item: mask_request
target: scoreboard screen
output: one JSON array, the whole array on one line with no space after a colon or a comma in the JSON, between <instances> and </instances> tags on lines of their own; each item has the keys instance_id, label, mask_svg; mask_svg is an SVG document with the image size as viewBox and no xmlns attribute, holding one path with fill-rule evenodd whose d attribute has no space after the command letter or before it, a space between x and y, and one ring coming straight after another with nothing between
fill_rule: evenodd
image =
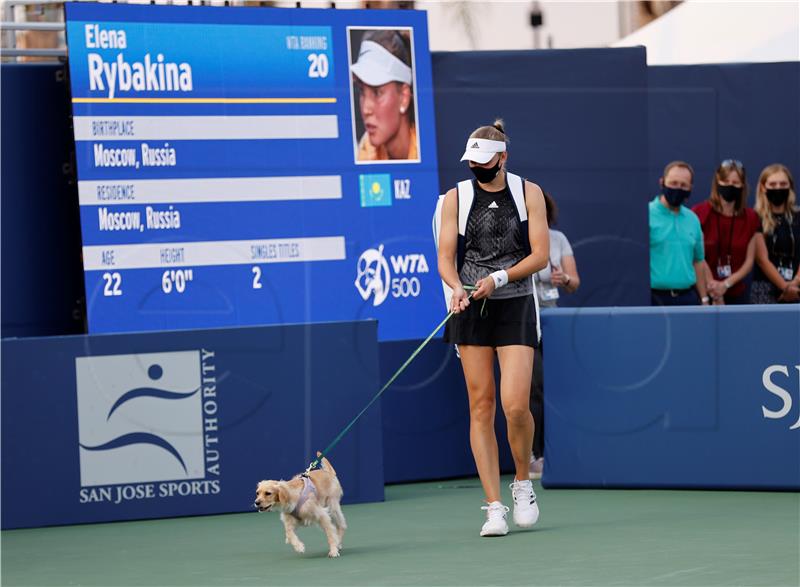
<instances>
[{"instance_id":1,"label":"scoreboard screen","mask_svg":"<svg viewBox=\"0 0 800 587\"><path fill-rule=\"evenodd\" d=\"M377 318L380 340L416 339L427 335L444 312L430 220L439 193L431 73L426 14L420 11L251 8L67 3L66 19L88 320L91 333L125 332Z\"/></svg>"}]
</instances>

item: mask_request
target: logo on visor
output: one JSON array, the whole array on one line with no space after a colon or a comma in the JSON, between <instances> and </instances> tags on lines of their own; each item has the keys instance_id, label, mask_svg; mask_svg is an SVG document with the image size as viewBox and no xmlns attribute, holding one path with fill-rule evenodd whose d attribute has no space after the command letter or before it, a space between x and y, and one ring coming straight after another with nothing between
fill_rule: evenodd
<instances>
[{"instance_id":1,"label":"logo on visor","mask_svg":"<svg viewBox=\"0 0 800 587\"><path fill-rule=\"evenodd\" d=\"M391 176L388 174L368 174L366 175L359 175L360 197L361 207L371 207L392 206Z\"/></svg>"},{"instance_id":2,"label":"logo on visor","mask_svg":"<svg viewBox=\"0 0 800 587\"><path fill-rule=\"evenodd\" d=\"M470 148L474 149L478 149L480 148L478 143L476 141Z\"/></svg>"}]
</instances>

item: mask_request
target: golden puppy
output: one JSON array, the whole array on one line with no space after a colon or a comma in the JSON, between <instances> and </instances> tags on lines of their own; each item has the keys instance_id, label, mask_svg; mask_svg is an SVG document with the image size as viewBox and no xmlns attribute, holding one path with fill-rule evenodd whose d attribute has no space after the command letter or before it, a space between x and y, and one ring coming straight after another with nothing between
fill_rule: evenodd
<instances>
[{"instance_id":1,"label":"golden puppy","mask_svg":"<svg viewBox=\"0 0 800 587\"><path fill-rule=\"evenodd\" d=\"M297 524L308 525L316 522L325 532L329 546L328 557L338 557L347 524L340 505L343 492L335 471L328 460L322 456L321 463L323 468L311 471L307 475L297 475L289 481L264 480L258 483L254 505L260 512L276 509L281 512L281 519L285 527L286 543L291 545L297 553L304 553L305 547L295 532Z\"/></svg>"}]
</instances>

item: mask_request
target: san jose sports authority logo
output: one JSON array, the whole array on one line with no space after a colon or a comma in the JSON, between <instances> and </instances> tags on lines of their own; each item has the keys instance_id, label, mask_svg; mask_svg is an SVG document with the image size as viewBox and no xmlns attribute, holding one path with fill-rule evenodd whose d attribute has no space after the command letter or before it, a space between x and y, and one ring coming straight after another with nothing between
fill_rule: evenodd
<instances>
[{"instance_id":1,"label":"san jose sports authority logo","mask_svg":"<svg viewBox=\"0 0 800 587\"><path fill-rule=\"evenodd\" d=\"M364 251L360 256L357 263L357 275L354 285L362 298L365 302L373 295L373 306L379 306L390 296L397 298L417 297L420 293L421 287L420 279L416 274L429 272L429 268L424 254L418 253L399 255L393 255L389 257L394 276L384 254L384 247L382 243L377 249L371 248Z\"/></svg>"},{"instance_id":2,"label":"san jose sports authority logo","mask_svg":"<svg viewBox=\"0 0 800 587\"><path fill-rule=\"evenodd\" d=\"M219 476L219 462L216 387L212 352L204 350L174 352L80 357L76 358L76 382L78 406L78 446L80 465L81 501L119 501L126 499L219 492L219 481L190 481ZM110 486L132 484L112 492Z\"/></svg>"}]
</instances>

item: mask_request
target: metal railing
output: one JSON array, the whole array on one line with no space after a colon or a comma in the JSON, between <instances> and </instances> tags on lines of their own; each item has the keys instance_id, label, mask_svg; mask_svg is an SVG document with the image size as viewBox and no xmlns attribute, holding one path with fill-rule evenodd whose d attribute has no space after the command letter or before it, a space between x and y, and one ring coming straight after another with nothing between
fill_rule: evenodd
<instances>
[{"instance_id":1,"label":"metal railing","mask_svg":"<svg viewBox=\"0 0 800 587\"><path fill-rule=\"evenodd\" d=\"M65 25L63 21L63 0L0 0L0 57L4 62L13 61L62 60L66 57ZM72 0L77 1L90 2L171 5L242 6L300 6L301 2L266 1L250 0ZM325 2L329 7L334 2ZM320 2L314 4L324 4Z\"/></svg>"},{"instance_id":2,"label":"metal railing","mask_svg":"<svg viewBox=\"0 0 800 587\"><path fill-rule=\"evenodd\" d=\"M67 53L65 35L63 0L0 0L0 57L4 61L55 60L63 60ZM192 6L196 5L215 6L260 6L283 7L333 8L337 7L384 8L414 8L414 0L340 0L337 5L337 0L71 0L83 2L118 3Z\"/></svg>"},{"instance_id":3,"label":"metal railing","mask_svg":"<svg viewBox=\"0 0 800 587\"><path fill-rule=\"evenodd\" d=\"M2 11L0 25L1 36L0 55L4 61L27 61L60 59L67 55L64 38L63 3L50 0L2 0Z\"/></svg>"}]
</instances>

